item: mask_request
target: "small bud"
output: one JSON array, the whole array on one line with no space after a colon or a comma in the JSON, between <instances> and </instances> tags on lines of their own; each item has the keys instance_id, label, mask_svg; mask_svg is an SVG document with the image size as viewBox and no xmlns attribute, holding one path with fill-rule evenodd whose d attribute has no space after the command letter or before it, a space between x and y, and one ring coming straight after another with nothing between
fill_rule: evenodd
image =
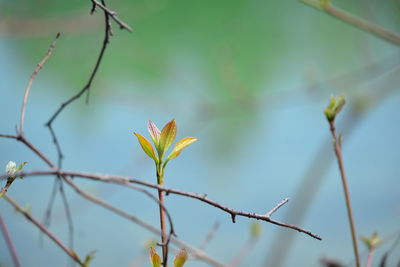
<instances>
[{"instance_id":1,"label":"small bud","mask_svg":"<svg viewBox=\"0 0 400 267\"><path fill-rule=\"evenodd\" d=\"M149 255L151 264L154 266L152 267L160 267L162 266L161 262L161 258L160 257L157 253L154 248L151 248L150 251Z\"/></svg>"},{"instance_id":2,"label":"small bud","mask_svg":"<svg viewBox=\"0 0 400 267\"><path fill-rule=\"evenodd\" d=\"M346 96L342 94L338 96L331 96L329 105L328 106L324 111L326 117L329 122L333 122L338 113L339 113L345 104L346 102L345 97Z\"/></svg>"},{"instance_id":3,"label":"small bud","mask_svg":"<svg viewBox=\"0 0 400 267\"><path fill-rule=\"evenodd\" d=\"M184 265L188 258L188 254L185 248L181 248L178 252L174 260L174 267L182 267Z\"/></svg>"},{"instance_id":4,"label":"small bud","mask_svg":"<svg viewBox=\"0 0 400 267\"><path fill-rule=\"evenodd\" d=\"M376 232L369 237L362 236L361 239L368 248L370 250L376 248L382 241L381 239Z\"/></svg>"},{"instance_id":5,"label":"small bud","mask_svg":"<svg viewBox=\"0 0 400 267\"><path fill-rule=\"evenodd\" d=\"M10 175L14 175L17 171L17 167L15 162L11 161L10 160L6 166L6 170L5 168L7 174Z\"/></svg>"}]
</instances>

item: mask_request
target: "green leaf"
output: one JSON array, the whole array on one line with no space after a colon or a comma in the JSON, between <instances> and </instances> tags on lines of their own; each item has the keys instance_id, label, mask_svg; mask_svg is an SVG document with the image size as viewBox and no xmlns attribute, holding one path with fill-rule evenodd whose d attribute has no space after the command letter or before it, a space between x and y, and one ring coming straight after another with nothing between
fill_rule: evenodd
<instances>
[{"instance_id":1,"label":"green leaf","mask_svg":"<svg viewBox=\"0 0 400 267\"><path fill-rule=\"evenodd\" d=\"M28 162L24 162L22 163L17 167L16 172L21 171L19 170L23 170L22 169L27 163Z\"/></svg>"},{"instance_id":2,"label":"green leaf","mask_svg":"<svg viewBox=\"0 0 400 267\"><path fill-rule=\"evenodd\" d=\"M188 254L185 248L181 248L177 254L174 260L174 267L182 267L184 265L188 258Z\"/></svg>"},{"instance_id":3,"label":"green leaf","mask_svg":"<svg viewBox=\"0 0 400 267\"><path fill-rule=\"evenodd\" d=\"M160 145L160 157L161 157L173 142L176 136L177 128L175 120L173 120L171 121L165 125L161 132L159 147Z\"/></svg>"},{"instance_id":4,"label":"green leaf","mask_svg":"<svg viewBox=\"0 0 400 267\"><path fill-rule=\"evenodd\" d=\"M153 122L154 121L149 120L148 123L148 130L153 141L155 145L157 150L158 150L159 142L161 133L159 129L157 127Z\"/></svg>"},{"instance_id":5,"label":"green leaf","mask_svg":"<svg viewBox=\"0 0 400 267\"><path fill-rule=\"evenodd\" d=\"M159 267L163 266L161 264L161 259L159 255L157 253L154 248L151 248L150 251L150 255L149 253L150 259L150 261L153 267Z\"/></svg>"},{"instance_id":6,"label":"green leaf","mask_svg":"<svg viewBox=\"0 0 400 267\"><path fill-rule=\"evenodd\" d=\"M181 139L175 146L170 154L167 159L168 160L175 158L181 153L183 149L191 144L196 141L197 141L197 138L191 137L188 137Z\"/></svg>"},{"instance_id":7,"label":"green leaf","mask_svg":"<svg viewBox=\"0 0 400 267\"><path fill-rule=\"evenodd\" d=\"M151 158L156 162L158 162L158 159L154 152L153 148L151 144L146 138L141 135L137 133L134 133L138 139L139 142L144 152Z\"/></svg>"},{"instance_id":8,"label":"green leaf","mask_svg":"<svg viewBox=\"0 0 400 267\"><path fill-rule=\"evenodd\" d=\"M24 162L22 163L16 168L16 172L17 172L21 170L22 170L22 169L27 163L28 162ZM22 175L21 177L20 175L20 179L23 179Z\"/></svg>"}]
</instances>

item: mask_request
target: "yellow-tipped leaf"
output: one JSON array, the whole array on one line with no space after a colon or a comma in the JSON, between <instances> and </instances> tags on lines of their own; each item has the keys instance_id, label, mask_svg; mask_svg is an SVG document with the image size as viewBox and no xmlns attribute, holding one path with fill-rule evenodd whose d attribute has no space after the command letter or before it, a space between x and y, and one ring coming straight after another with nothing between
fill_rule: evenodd
<instances>
[{"instance_id":1,"label":"yellow-tipped leaf","mask_svg":"<svg viewBox=\"0 0 400 267\"><path fill-rule=\"evenodd\" d=\"M139 143L141 146L144 152L151 158L155 161L158 161L158 159L154 152L154 150L150 142L143 136L138 133L134 133L138 139Z\"/></svg>"},{"instance_id":2,"label":"yellow-tipped leaf","mask_svg":"<svg viewBox=\"0 0 400 267\"><path fill-rule=\"evenodd\" d=\"M175 158L181 153L183 149L191 144L196 141L197 141L197 138L191 137L186 137L177 142L175 146L172 151L168 157L168 160Z\"/></svg>"},{"instance_id":3,"label":"yellow-tipped leaf","mask_svg":"<svg viewBox=\"0 0 400 267\"><path fill-rule=\"evenodd\" d=\"M151 248L150 251L150 255L149 253L150 259L150 261L153 267L159 267L163 266L161 264L161 259L159 255L157 253L154 248Z\"/></svg>"},{"instance_id":4,"label":"yellow-tipped leaf","mask_svg":"<svg viewBox=\"0 0 400 267\"><path fill-rule=\"evenodd\" d=\"M158 148L161 132L160 131L154 123L153 121L149 120L148 123L148 130L153 141L156 147L157 150Z\"/></svg>"},{"instance_id":5,"label":"yellow-tipped leaf","mask_svg":"<svg viewBox=\"0 0 400 267\"><path fill-rule=\"evenodd\" d=\"M160 153L162 156L165 152L173 142L176 136L177 128L175 120L173 120L171 121L165 125L161 132L160 140L159 145L160 149Z\"/></svg>"},{"instance_id":6,"label":"yellow-tipped leaf","mask_svg":"<svg viewBox=\"0 0 400 267\"><path fill-rule=\"evenodd\" d=\"M181 248L177 254L174 260L174 267L182 267L184 265L188 258L188 254L185 248Z\"/></svg>"}]
</instances>

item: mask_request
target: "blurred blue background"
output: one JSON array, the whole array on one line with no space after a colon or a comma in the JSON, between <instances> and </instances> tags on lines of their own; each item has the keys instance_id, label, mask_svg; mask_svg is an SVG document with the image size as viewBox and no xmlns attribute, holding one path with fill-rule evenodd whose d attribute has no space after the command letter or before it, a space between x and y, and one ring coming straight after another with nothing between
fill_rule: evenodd
<instances>
[{"instance_id":1,"label":"blurred blue background","mask_svg":"<svg viewBox=\"0 0 400 267\"><path fill-rule=\"evenodd\" d=\"M107 3L126 22L134 28L134 33L122 32L114 24L114 33L90 92L90 105L85 105L85 95L66 109L54 124L65 158L64 169L127 175L155 183L153 163L142 151L131 132L135 131L147 136L146 123L150 118L160 127L173 118L178 122L178 139L191 135L200 139L167 165L165 177L167 186L200 193L207 193L210 198L235 209L263 214L287 196L291 199L273 218L294 223L322 236L321 242L302 234L262 222L263 234L240 266L320 266L320 258L331 258L351 264L353 254L341 183L331 147L329 129L323 113L331 94L346 93L348 104L338 119L338 131L343 134L345 164L348 175L358 234L368 236L377 231L386 241L376 254L376 265L400 232L399 155L400 53L396 47L296 1L133 1L119 1ZM56 163L57 155L49 133L43 125L61 104L85 85L99 52L103 36L103 17L100 11L90 17L90 1L3 1L0 7L0 133L13 134L19 120L22 97L30 76L57 32L62 32L52 56L34 81L27 109L25 132L27 137ZM82 256L93 250L98 250L91 266L148 266L146 241L158 238L127 220L88 202L66 186L66 191L73 215L76 252ZM179 238L195 246L200 244L217 220L221 225L206 249L208 254L227 264L246 243L250 235L250 220L239 217L233 225L229 215L195 200L169 195L166 201ZM47 238L40 244L38 230L17 213L4 201L0 201L0 211L10 231L23 266L64 266L68 263L66 255ZM158 227L158 206L142 194L117 186L76 179L80 187ZM15 181L8 194L24 205L30 205L32 214L39 219L43 218L53 185L52 177L36 177ZM339 7L394 31L400 26L398 1L354 1L334 1ZM0 139L0 166L5 166L9 160L19 162L28 161L25 170L47 169L46 165L24 146L14 140ZM68 227L60 195L55 202L50 230L67 243ZM13 266L4 239L0 237L0 266ZM400 254L397 246L397 252L389 258L389 266L399 261ZM200 261L190 261L186 266L207 266Z\"/></svg>"}]
</instances>

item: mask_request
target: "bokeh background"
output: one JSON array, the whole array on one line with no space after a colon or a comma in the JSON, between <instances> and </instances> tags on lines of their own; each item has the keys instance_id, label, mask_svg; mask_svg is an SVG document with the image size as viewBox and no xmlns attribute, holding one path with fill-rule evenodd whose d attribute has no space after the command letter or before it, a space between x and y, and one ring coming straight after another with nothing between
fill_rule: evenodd
<instances>
[{"instance_id":1,"label":"bokeh background","mask_svg":"<svg viewBox=\"0 0 400 267\"><path fill-rule=\"evenodd\" d=\"M352 265L352 246L339 174L331 147L328 125L322 113L331 94L346 93L348 104L338 119L338 129L343 135L343 149L358 234L368 236L377 231L386 241L376 254L376 264L397 238L400 230L399 155L400 54L397 47L296 1L245 1L120 0L107 3L118 16L134 28L134 33L123 32L114 24L114 33L90 92L89 105L85 104L85 95L63 112L54 124L65 158L64 169L120 174L155 182L153 163L142 151L131 132L136 131L145 135L147 120L154 120L160 127L173 118L178 122L178 138L194 136L200 139L167 165L166 186L207 194L211 198L236 209L260 213L266 212L286 196L291 201L273 216L278 219L304 227L322 236L323 241L317 241L303 234L262 223L262 235L240 266L320 266L321 258L332 258ZM57 155L49 133L44 124L62 103L85 86L101 47L104 25L102 11L90 16L91 1L63 1L59 0L15 1L0 0L0 133L13 134L19 120L22 95L32 72L58 31L61 35L53 54L35 80L27 108L25 135L55 162ZM73 216L76 252L82 256L93 250L98 251L91 266L148 266L146 244L157 237L130 222L86 201L65 186ZM220 226L205 251L226 264L245 246L250 236L250 221L240 217L233 225L229 215L195 200L170 195L165 202L172 215L179 238L195 246L199 245L217 221ZM4 201L0 201L0 212L10 231L23 266L68 266L67 256L45 237L41 243L39 231ZM142 194L116 186L75 179L80 187L158 227L158 206ZM333 1L336 6L396 32L400 27L399 0ZM8 194L22 204L30 206L32 214L39 219L43 218L55 178L36 177L15 181ZM31 151L13 140L0 139L0 166L5 166L9 160L18 162L27 161L26 171L48 168ZM58 194L54 207L50 230L67 243L68 227L62 202ZM14 266L2 236L0 242L0 266ZM400 255L398 245L388 260L390 267L398 263ZM200 261L190 261L186 266L207 266ZM366 257L364 245L360 244L363 261Z\"/></svg>"}]
</instances>

